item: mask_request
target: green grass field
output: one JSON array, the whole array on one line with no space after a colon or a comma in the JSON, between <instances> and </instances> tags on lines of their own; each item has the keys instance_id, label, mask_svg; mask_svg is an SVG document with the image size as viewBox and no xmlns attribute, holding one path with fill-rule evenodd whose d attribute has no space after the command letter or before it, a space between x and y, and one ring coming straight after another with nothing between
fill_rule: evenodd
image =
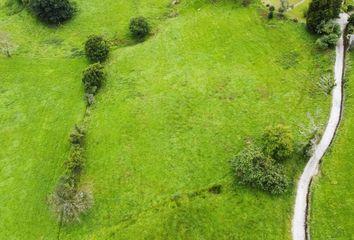
<instances>
[{"instance_id":1,"label":"green grass field","mask_svg":"<svg viewBox=\"0 0 354 240\"><path fill-rule=\"evenodd\" d=\"M354 164L353 160L354 152L352 145L354 141L354 128L353 124L354 110L353 104L354 78L354 68L353 70L354 56L352 52L348 56L350 69L347 70L346 81L344 118L340 127L338 135L332 147L330 154L324 158L321 169L321 172L314 183L313 190L311 216L311 233L314 239L354 239L353 227L354 223L353 217L354 211L353 203L354 201L354 193L352 190Z\"/></svg>"},{"instance_id":2,"label":"green grass field","mask_svg":"<svg viewBox=\"0 0 354 240\"><path fill-rule=\"evenodd\" d=\"M83 176L85 182L93 187L95 199L94 208L78 223L61 229L60 239L290 239L290 222L294 197L294 184L287 194L277 197L255 190L233 184L228 162L242 147L247 140L260 134L267 125L282 123L290 125L296 139L300 139L298 131L299 124L308 122L306 115L321 110L318 121L324 123L327 117L330 98L324 95L316 85L322 73L332 70L333 53L318 53L314 47L314 38L308 35L303 25L287 21L266 21L257 7L243 8L229 1L211 5L200 0L182 2L175 10L180 15L172 19L166 17L171 10L167 2L150 0L132 1L80 1L76 3L80 10L74 19L57 29L43 26L25 11L11 16L5 15L6 9L2 6L0 32L7 32L18 46L12 58L0 58L0 71L2 84L0 90L0 141L4 144L0 151L0 239L55 239L59 228L46 203L46 197L51 192L63 170L63 163L69 151L68 135L73 125L82 118L84 107L81 73L87 64L80 51L87 36L93 33L100 33L107 37L129 41L128 26L130 17L144 15L152 22L154 34L144 43L114 49L106 66L108 77L106 85L100 93L92 110L87 141L87 167ZM306 161L294 159L285 165L292 180L300 173ZM194 196L194 192L208 188L214 184L223 184L221 195L207 192ZM174 196L182 196L178 206L170 199Z\"/></svg>"}]
</instances>

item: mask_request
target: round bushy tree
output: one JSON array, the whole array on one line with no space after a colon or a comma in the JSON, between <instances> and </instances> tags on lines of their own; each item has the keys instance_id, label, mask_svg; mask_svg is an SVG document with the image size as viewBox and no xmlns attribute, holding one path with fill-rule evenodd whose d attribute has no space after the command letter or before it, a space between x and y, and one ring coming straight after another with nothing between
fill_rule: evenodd
<instances>
[{"instance_id":1,"label":"round bushy tree","mask_svg":"<svg viewBox=\"0 0 354 240\"><path fill-rule=\"evenodd\" d=\"M90 62L101 62L105 61L108 57L109 51L109 45L107 41L101 36L92 35L88 37L88 39L85 44L85 52L86 56Z\"/></svg>"},{"instance_id":2,"label":"round bushy tree","mask_svg":"<svg viewBox=\"0 0 354 240\"><path fill-rule=\"evenodd\" d=\"M38 18L42 21L51 24L58 24L70 19L74 14L74 9L69 0L31 0L29 5L31 9Z\"/></svg>"},{"instance_id":3,"label":"round bushy tree","mask_svg":"<svg viewBox=\"0 0 354 240\"><path fill-rule=\"evenodd\" d=\"M291 133L289 128L280 124L278 126L272 127L267 128L265 132L262 137L263 150L264 152L275 160L280 161L287 159L292 153L294 148L294 144L293 137Z\"/></svg>"},{"instance_id":4,"label":"round bushy tree","mask_svg":"<svg viewBox=\"0 0 354 240\"><path fill-rule=\"evenodd\" d=\"M91 65L86 69L84 70L83 74L83 78L82 80L84 84L86 94L95 94L101 87L105 78L104 70L103 66L99 63L96 63Z\"/></svg>"},{"instance_id":5,"label":"round bushy tree","mask_svg":"<svg viewBox=\"0 0 354 240\"><path fill-rule=\"evenodd\" d=\"M251 144L244 149L233 159L232 163L233 171L239 183L262 189L273 194L280 194L286 191L288 185L288 181L283 169L282 169L280 165L276 164L274 160L269 157L264 155L261 148Z\"/></svg>"},{"instance_id":6,"label":"round bushy tree","mask_svg":"<svg viewBox=\"0 0 354 240\"><path fill-rule=\"evenodd\" d=\"M149 24L145 18L143 17L137 17L131 19L129 29L134 38L141 39L147 36L150 32L150 28Z\"/></svg>"}]
</instances>

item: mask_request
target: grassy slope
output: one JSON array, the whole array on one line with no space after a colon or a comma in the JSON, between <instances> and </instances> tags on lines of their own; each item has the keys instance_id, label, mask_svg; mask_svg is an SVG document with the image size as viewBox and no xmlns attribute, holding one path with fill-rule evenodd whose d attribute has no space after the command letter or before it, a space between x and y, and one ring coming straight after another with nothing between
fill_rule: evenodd
<instances>
[{"instance_id":1,"label":"grassy slope","mask_svg":"<svg viewBox=\"0 0 354 240\"><path fill-rule=\"evenodd\" d=\"M327 113L328 101L313 85L324 70L323 65L330 66L328 61L323 61L323 57L312 49L312 39L307 36L302 26L284 22L267 23L262 21L255 10L235 9L229 4L199 6L188 8L177 18L168 20L160 28L159 34L143 44L118 50L114 53L108 66L109 76L107 86L99 97L92 119L89 138L87 181L93 185L96 193L96 206L84 221L81 228L65 228L63 239L76 239L78 235L91 239L239 239L253 239L261 237L265 239L289 239L293 197L292 193L275 199L263 193L239 187L232 189L228 162L239 150L248 137L258 135L266 125L280 122L291 125L296 135L296 125L306 121L306 113L321 107ZM217 196L210 194L187 201L176 209L169 201L170 197L179 192L187 193L219 182L224 183L225 189L223 194ZM288 166L293 175L297 174L304 164L298 162ZM299 63L288 69L283 69L286 65L293 64L293 56L298 54Z\"/></svg>"},{"instance_id":2,"label":"grassy slope","mask_svg":"<svg viewBox=\"0 0 354 240\"><path fill-rule=\"evenodd\" d=\"M346 89L346 97L344 114L344 118L339 130L339 132L330 153L324 159L321 169L321 173L316 180L314 184L313 191L311 215L311 229L312 239L354 239L353 227L354 223L353 219L354 211L353 205L354 199L353 183L354 179L353 170L354 172L354 163L353 159L354 153L353 145L354 139L354 101L353 97L354 87L354 70L352 66L354 62L354 56L352 52L348 57L350 60L351 69L349 69L346 78L347 82Z\"/></svg>"},{"instance_id":3,"label":"grassy slope","mask_svg":"<svg viewBox=\"0 0 354 240\"><path fill-rule=\"evenodd\" d=\"M4 102L1 112L1 142L6 142L1 151L0 191L1 209L0 238L15 239L52 239L56 232L55 220L51 217L45 204L45 197L55 184L68 150L67 137L70 128L80 118L83 106L80 73L85 65L83 59L68 58L74 48L81 48L85 37L92 33L103 33L108 37L126 38L129 16L144 15L156 26L156 35L143 44L120 49L113 53L107 67L109 76L106 88L100 95L93 113L89 137L87 181L94 185L96 206L81 224L62 230L63 239L93 238L108 239L115 231L119 235L112 238L160 238L167 234L171 238L234 238L253 239L260 236L267 239L283 239L289 237L292 195L274 198L260 192L239 187L231 189L227 162L241 147L245 139L258 134L268 124L282 122L296 127L299 122L306 122L306 113L321 107L324 121L329 101L313 86L319 75L330 66L329 60L313 50L312 40L304 31L302 26L287 22L274 22L267 24L260 20L256 10L237 9L230 4L205 5L198 1L184 8L179 17L161 23L156 16L165 15L167 2L157 1L104 1L79 1L78 5L82 10L74 20L57 29L51 29L40 25L25 12L9 17L1 13L0 31L10 32L12 39L20 46L12 59L1 59L0 73L5 84L1 90L0 101ZM172 208L169 198L177 192L187 193L218 182L224 183L225 191L220 195L208 194L183 203L179 208ZM301 169L302 163L293 163L287 167L295 174ZM23 124L23 115L29 119ZM284 68L297 62L294 67ZM11 140L18 135L19 141ZM17 99L12 105L10 99Z\"/></svg>"},{"instance_id":4,"label":"grassy slope","mask_svg":"<svg viewBox=\"0 0 354 240\"><path fill-rule=\"evenodd\" d=\"M0 232L0 239L40 239L45 236L52 240L56 223L49 220L50 216L46 204L46 197L57 180L62 164L68 149L67 136L74 123L80 119L83 109L81 85L79 80L81 73L79 69L83 67L82 61L57 59L50 60L21 58L4 59L0 57L0 74L1 78L0 97L0 141L2 145L0 152L0 213L1 217Z\"/></svg>"},{"instance_id":5,"label":"grassy slope","mask_svg":"<svg viewBox=\"0 0 354 240\"><path fill-rule=\"evenodd\" d=\"M165 8L166 3L159 1L130 2L122 1L104 1L110 6L109 8L100 1L77 1L80 8L88 10L80 12L74 20L58 28L49 28L36 21L26 11L10 16L6 15L7 10L4 6L5 0L0 0L0 34L5 33L9 35L11 40L17 47L11 59L7 59L0 55L0 141L2 145L0 153L0 239L55 239L57 232L57 224L47 208L46 199L49 192L53 189L62 170L62 164L67 156L69 145L67 141L68 135L73 125L81 119L84 108L81 73L87 64L84 58L72 58L72 49L80 48L88 35L97 32L107 34L110 38L119 33L126 34L126 28L130 17L139 14L150 16ZM160 8L157 7L155 3L159 3ZM99 14L104 12L110 15Z\"/></svg>"}]
</instances>

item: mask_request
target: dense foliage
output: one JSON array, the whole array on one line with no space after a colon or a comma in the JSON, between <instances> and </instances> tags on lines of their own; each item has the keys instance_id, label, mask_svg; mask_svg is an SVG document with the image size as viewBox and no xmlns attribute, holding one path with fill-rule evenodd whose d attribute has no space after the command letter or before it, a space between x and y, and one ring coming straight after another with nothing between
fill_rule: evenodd
<instances>
[{"instance_id":1,"label":"dense foliage","mask_svg":"<svg viewBox=\"0 0 354 240\"><path fill-rule=\"evenodd\" d=\"M90 62L102 62L106 60L108 56L109 52L109 46L107 41L101 36L92 35L88 37L88 39L85 44L85 52L86 56Z\"/></svg>"},{"instance_id":2,"label":"dense foliage","mask_svg":"<svg viewBox=\"0 0 354 240\"><path fill-rule=\"evenodd\" d=\"M95 63L86 68L83 73L83 78L82 80L84 84L86 94L96 94L97 92L101 87L105 78L104 70L103 66L99 63Z\"/></svg>"},{"instance_id":3,"label":"dense foliage","mask_svg":"<svg viewBox=\"0 0 354 240\"><path fill-rule=\"evenodd\" d=\"M37 17L42 21L51 24L58 24L66 21L72 18L74 14L74 8L69 1L70 0L31 0L29 5L31 10L32 10Z\"/></svg>"},{"instance_id":4,"label":"dense foliage","mask_svg":"<svg viewBox=\"0 0 354 240\"><path fill-rule=\"evenodd\" d=\"M317 33L323 35L316 41L316 45L320 48L323 49L332 48L336 45L341 34L341 30L339 24L334 21L335 20L331 20L327 22L322 21L317 27Z\"/></svg>"},{"instance_id":5,"label":"dense foliage","mask_svg":"<svg viewBox=\"0 0 354 240\"><path fill-rule=\"evenodd\" d=\"M263 151L272 158L277 161L281 161L285 160L290 157L294 149L294 140L289 128L283 125L279 125L272 127L267 128L265 132L262 137L262 141Z\"/></svg>"},{"instance_id":6,"label":"dense foliage","mask_svg":"<svg viewBox=\"0 0 354 240\"><path fill-rule=\"evenodd\" d=\"M275 161L269 157L263 154L262 149L256 146L251 144L244 149L236 156L232 162L233 171L239 182L239 183L262 189L271 193L272 194L280 194L286 191L288 185L288 181L281 166L275 163Z\"/></svg>"},{"instance_id":7,"label":"dense foliage","mask_svg":"<svg viewBox=\"0 0 354 240\"><path fill-rule=\"evenodd\" d=\"M310 32L315 33L317 32L318 27L321 23L322 22L326 22L339 16L341 4L343 2L340 0L312 0L309 7L307 14L306 23L307 21L307 27Z\"/></svg>"},{"instance_id":8,"label":"dense foliage","mask_svg":"<svg viewBox=\"0 0 354 240\"><path fill-rule=\"evenodd\" d=\"M149 24L145 18L143 17L137 17L131 19L129 28L131 33L134 38L141 39L145 37L149 34L150 30L150 28Z\"/></svg>"}]
</instances>

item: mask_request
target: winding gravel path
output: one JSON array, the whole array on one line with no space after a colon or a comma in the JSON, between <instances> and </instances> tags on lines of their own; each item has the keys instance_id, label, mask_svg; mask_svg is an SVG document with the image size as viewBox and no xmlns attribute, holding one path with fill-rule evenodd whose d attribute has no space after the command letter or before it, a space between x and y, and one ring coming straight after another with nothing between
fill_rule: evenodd
<instances>
[{"instance_id":1,"label":"winding gravel path","mask_svg":"<svg viewBox=\"0 0 354 240\"><path fill-rule=\"evenodd\" d=\"M302 240L311 239L308 231L307 222L309 190L312 179L318 172L321 158L323 157L334 137L341 118L343 97L342 84L342 80L344 69L344 48L343 33L337 44L336 49L336 59L334 69L334 74L336 86L334 88L332 94L332 105L330 115L327 126L321 140L312 156L306 166L299 180L297 188L296 200L294 210L294 214L292 222L292 236L293 240ZM342 13L337 21L340 25L343 32L347 23L348 15L344 13Z\"/></svg>"}]
</instances>

